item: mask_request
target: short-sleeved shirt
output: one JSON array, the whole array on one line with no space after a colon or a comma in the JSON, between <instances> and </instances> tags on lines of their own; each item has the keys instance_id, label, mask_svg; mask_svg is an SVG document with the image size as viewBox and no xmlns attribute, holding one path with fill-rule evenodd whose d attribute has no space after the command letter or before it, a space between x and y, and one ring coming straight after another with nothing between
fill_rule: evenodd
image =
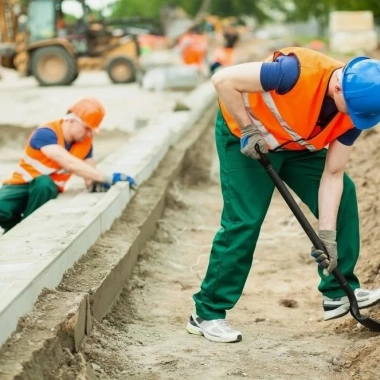
<instances>
[{"instance_id":1,"label":"short-sleeved shirt","mask_svg":"<svg viewBox=\"0 0 380 380\"><path fill-rule=\"evenodd\" d=\"M58 143L58 138L56 134L52 129L46 127L43 127L36 129L31 138L30 142L31 148L39 150L44 146L56 144ZM93 158L93 149L92 145L90 151L84 159ZM70 150L73 144L65 141L65 146L66 150Z\"/></svg>"},{"instance_id":2,"label":"short-sleeved shirt","mask_svg":"<svg viewBox=\"0 0 380 380\"><path fill-rule=\"evenodd\" d=\"M261 69L260 78L261 84L264 90L267 91L275 90L280 94L285 94L293 88L298 80L300 73L297 60L295 56L280 56L273 62L264 62ZM318 124L323 128L333 119L338 112L338 110L333 99L327 96L326 95L323 102L318 120ZM337 138L339 142L347 146L351 146L359 136L362 131L356 128L352 128Z\"/></svg>"}]
</instances>

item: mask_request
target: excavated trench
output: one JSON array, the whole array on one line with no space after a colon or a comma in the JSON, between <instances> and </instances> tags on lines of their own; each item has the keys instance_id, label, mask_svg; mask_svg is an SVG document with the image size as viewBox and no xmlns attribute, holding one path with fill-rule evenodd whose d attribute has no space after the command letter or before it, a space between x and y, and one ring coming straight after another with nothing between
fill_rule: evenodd
<instances>
[{"instance_id":1,"label":"excavated trench","mask_svg":"<svg viewBox=\"0 0 380 380\"><path fill-rule=\"evenodd\" d=\"M140 252L137 263L118 300L101 322L94 321L91 334L84 339L78 353L66 350L64 359L45 368L45 379L138 379L142 380L199 379L271 379L314 380L379 379L380 336L358 327L350 316L331 322L323 322L320 295L317 290L318 279L314 262L309 257L310 244L281 198L276 193L262 230L251 272L242 297L237 306L227 315L231 324L243 332L243 341L236 344L217 344L187 333L184 328L193 307L191 295L197 291L206 269L212 240L220 222L221 200L213 138L213 129L211 125L187 155L180 174L173 182L166 197L165 209L157 224L157 231ZM357 269L364 288L380 286L378 241L380 237L378 210L379 198L377 191L380 179L378 168L380 135L376 130L362 135L355 148L348 170L357 184L362 226L362 255ZM127 207L122 216L97 242L76 266L68 272L57 290L61 292L70 292L86 288L90 290L97 279L106 273L110 260L125 248L125 236L132 220L144 211L144 206L165 179L165 169L161 165L151 180L139 189L143 196ZM380 307L370 309L371 316L380 317ZM40 304L49 301L40 296Z\"/></svg>"}]
</instances>

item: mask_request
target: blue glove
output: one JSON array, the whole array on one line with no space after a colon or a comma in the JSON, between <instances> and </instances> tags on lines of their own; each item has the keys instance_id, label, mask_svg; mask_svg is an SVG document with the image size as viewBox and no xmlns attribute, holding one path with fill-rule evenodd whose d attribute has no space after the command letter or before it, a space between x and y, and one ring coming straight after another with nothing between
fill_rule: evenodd
<instances>
[{"instance_id":1,"label":"blue glove","mask_svg":"<svg viewBox=\"0 0 380 380\"><path fill-rule=\"evenodd\" d=\"M123 181L127 181L132 189L136 189L137 184L136 183L134 179L132 177L122 173L113 173L112 176L112 185L118 182Z\"/></svg>"},{"instance_id":2,"label":"blue glove","mask_svg":"<svg viewBox=\"0 0 380 380\"><path fill-rule=\"evenodd\" d=\"M131 189L135 190L137 185L134 179L131 177L125 174L121 173L113 173L112 176L106 176L106 177L103 182L94 181L91 185L89 191L92 192L105 192L109 190L111 186L118 182L123 181L127 181Z\"/></svg>"}]
</instances>

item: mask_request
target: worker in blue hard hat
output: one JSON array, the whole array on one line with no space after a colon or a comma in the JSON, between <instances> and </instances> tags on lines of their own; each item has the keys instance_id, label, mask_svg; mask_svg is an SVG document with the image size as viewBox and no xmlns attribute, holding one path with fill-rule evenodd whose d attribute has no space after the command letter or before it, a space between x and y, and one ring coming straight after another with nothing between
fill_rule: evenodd
<instances>
[{"instance_id":1,"label":"worker in blue hard hat","mask_svg":"<svg viewBox=\"0 0 380 380\"><path fill-rule=\"evenodd\" d=\"M230 326L226 320L226 311L232 309L240 297L249 273L257 240L274 191L274 185L259 162L256 146L269 157L273 166L283 180L309 208L318 219L318 235L328 253L312 248L312 255L321 266L318 270L320 281L318 289L321 293L325 321L340 317L349 313L349 301L339 284L331 273L337 265L356 295L359 308L366 308L380 301L380 290L363 290L354 271L359 255L360 245L358 209L354 182L344 172L354 143L364 129L375 127L380 121L380 61L360 56L345 64L319 52L305 48L289 47L278 51L263 61L246 63L222 68L213 75L212 81L219 99L220 108L217 114L215 136L220 165L220 176L224 206L221 219L221 227L213 240L208 268L200 289L194 296L195 308L187 325L187 331L217 342L234 342L242 340L242 333ZM288 263L290 267L298 264L296 259Z\"/></svg>"},{"instance_id":2,"label":"worker in blue hard hat","mask_svg":"<svg viewBox=\"0 0 380 380\"><path fill-rule=\"evenodd\" d=\"M344 68L339 70L337 74L339 82L341 83L343 96L346 108L343 112L347 111L355 127L360 130L364 130L374 127L380 123L380 61L366 57L357 57L349 62Z\"/></svg>"}]
</instances>

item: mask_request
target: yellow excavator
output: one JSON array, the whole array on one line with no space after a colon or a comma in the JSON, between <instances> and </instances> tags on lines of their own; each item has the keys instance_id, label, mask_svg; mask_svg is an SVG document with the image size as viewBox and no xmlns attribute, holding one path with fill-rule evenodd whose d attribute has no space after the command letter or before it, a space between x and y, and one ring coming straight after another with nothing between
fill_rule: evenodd
<instances>
[{"instance_id":1,"label":"yellow excavator","mask_svg":"<svg viewBox=\"0 0 380 380\"><path fill-rule=\"evenodd\" d=\"M132 35L121 34L114 30L110 29L101 21L95 20L93 13L83 0L29 0L26 6L22 6L17 0L0 0L0 56L2 66L15 69L25 76L33 75L41 86L60 86L69 85L74 82L82 70L98 70L105 69L112 83L129 83L137 80L140 72L139 57L139 45L136 37Z\"/></svg>"},{"instance_id":2,"label":"yellow excavator","mask_svg":"<svg viewBox=\"0 0 380 380\"><path fill-rule=\"evenodd\" d=\"M17 4L10 0L0 0L0 63L7 67L12 64L12 58L14 57L16 50L17 17L18 12L19 13L20 9Z\"/></svg>"}]
</instances>

